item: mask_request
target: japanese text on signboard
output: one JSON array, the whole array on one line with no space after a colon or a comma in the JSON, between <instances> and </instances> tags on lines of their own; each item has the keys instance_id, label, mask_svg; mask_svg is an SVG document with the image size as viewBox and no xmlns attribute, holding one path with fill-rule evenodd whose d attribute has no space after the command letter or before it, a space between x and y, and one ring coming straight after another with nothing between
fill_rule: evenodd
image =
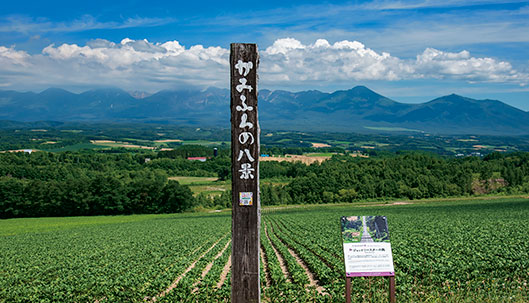
<instances>
[{"instance_id":1,"label":"japanese text on signboard","mask_svg":"<svg viewBox=\"0 0 529 303\"><path fill-rule=\"evenodd\" d=\"M240 77L238 81L240 83L236 86L236 90L239 94L239 103L235 108L240 116L240 122L238 126L239 130L238 140L239 146L239 150L235 152L238 154L237 160L238 173L239 173L237 177L241 179L255 179L255 167L253 165L256 159L252 156L256 141L252 130L256 125L256 121L251 119L257 115L251 115L250 112L254 111L254 107L247 104L247 93L251 93L255 88L249 85L246 77L254 67L253 62L244 62L239 59L235 66L237 73Z\"/></svg>"}]
</instances>

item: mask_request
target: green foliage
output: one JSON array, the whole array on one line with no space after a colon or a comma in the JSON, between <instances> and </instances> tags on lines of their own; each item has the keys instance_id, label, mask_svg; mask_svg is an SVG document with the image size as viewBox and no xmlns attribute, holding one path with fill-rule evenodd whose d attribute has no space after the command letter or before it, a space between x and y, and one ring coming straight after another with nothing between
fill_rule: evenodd
<instances>
[{"instance_id":1,"label":"green foliage","mask_svg":"<svg viewBox=\"0 0 529 303\"><path fill-rule=\"evenodd\" d=\"M335 157L320 164L305 165L299 162L261 162L261 176L268 178L284 178L289 181L287 186L278 185L271 187L262 186L262 199L264 204L281 204L288 199L295 204L340 203L374 199L378 200L391 199L418 199L475 195L473 187L473 175L486 184L496 182L499 186L486 188L488 193L510 192L517 193L527 192L525 183L529 182L529 153L518 153L508 154L501 157L493 156L483 160L473 157L461 159L440 157L436 155L421 153L403 153L392 157L374 158L355 158L347 156ZM284 191L291 198L281 200L277 197Z\"/></svg>"},{"instance_id":2,"label":"green foliage","mask_svg":"<svg viewBox=\"0 0 529 303\"><path fill-rule=\"evenodd\" d=\"M181 212L193 208L195 201L188 187L167 179L167 173L159 167L146 164L142 155L123 154L73 153L59 153L36 152L31 154L19 153L8 153L0 154L0 218L50 216L108 215L142 213Z\"/></svg>"},{"instance_id":3,"label":"green foliage","mask_svg":"<svg viewBox=\"0 0 529 303\"><path fill-rule=\"evenodd\" d=\"M23 153L0 153L0 218L34 216L58 216L178 212L198 207L231 208L231 196L227 191L216 197L202 196L196 199L180 190L182 186L168 182L168 176L218 177L222 185L216 194L224 190L231 173L230 157L220 156L209 159L205 162L191 161L179 156L172 158L154 154L63 152L59 153L35 152L31 154ZM516 153L482 159L471 157L462 159L446 158L424 153L407 153L382 158L354 158L346 155L334 157L320 164L306 165L300 162L261 162L260 167L261 179L277 180L261 184L261 198L263 205L341 203L346 203L365 200L414 199L466 196L482 192L493 193L529 193L529 153ZM178 199L168 192L172 190L183 195ZM192 185L196 194L206 189ZM482 187L476 192L476 183Z\"/></svg>"}]
</instances>

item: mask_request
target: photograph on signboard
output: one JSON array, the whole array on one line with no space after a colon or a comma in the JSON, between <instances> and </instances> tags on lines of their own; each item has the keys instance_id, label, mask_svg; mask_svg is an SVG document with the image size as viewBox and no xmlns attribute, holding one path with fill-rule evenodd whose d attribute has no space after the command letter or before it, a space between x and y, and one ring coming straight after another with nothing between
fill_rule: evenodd
<instances>
[{"instance_id":1,"label":"photograph on signboard","mask_svg":"<svg viewBox=\"0 0 529 303\"><path fill-rule=\"evenodd\" d=\"M394 276L394 269L387 219L385 216L345 216L341 218L341 233L343 242L344 256L347 277L362 276Z\"/></svg>"},{"instance_id":2,"label":"photograph on signboard","mask_svg":"<svg viewBox=\"0 0 529 303\"><path fill-rule=\"evenodd\" d=\"M387 224L387 220L385 216L350 216L341 218L341 228L343 241L344 243L373 242L389 242L389 233Z\"/></svg>"}]
</instances>

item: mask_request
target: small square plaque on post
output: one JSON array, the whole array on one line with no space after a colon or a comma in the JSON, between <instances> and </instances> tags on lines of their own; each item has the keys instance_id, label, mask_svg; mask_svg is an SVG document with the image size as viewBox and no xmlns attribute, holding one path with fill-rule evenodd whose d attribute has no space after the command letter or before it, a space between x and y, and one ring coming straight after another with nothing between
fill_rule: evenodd
<instances>
[{"instance_id":1,"label":"small square plaque on post","mask_svg":"<svg viewBox=\"0 0 529 303\"><path fill-rule=\"evenodd\" d=\"M252 206L253 204L253 192L239 192L239 205L242 206Z\"/></svg>"}]
</instances>

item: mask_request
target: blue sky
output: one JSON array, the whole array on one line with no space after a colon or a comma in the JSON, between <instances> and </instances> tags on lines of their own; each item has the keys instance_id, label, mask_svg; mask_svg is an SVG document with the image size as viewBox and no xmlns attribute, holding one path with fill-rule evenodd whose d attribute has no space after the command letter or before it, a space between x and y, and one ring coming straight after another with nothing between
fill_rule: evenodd
<instances>
[{"instance_id":1,"label":"blue sky","mask_svg":"<svg viewBox=\"0 0 529 303\"><path fill-rule=\"evenodd\" d=\"M440 96L455 93L469 97L498 99L524 110L529 109L529 2L503 1L449 1L270 1L255 3L244 1L11 1L3 3L0 13L0 89L39 91L52 86L78 91L105 86L114 86L129 90L153 91L194 86L201 89L209 86L228 87L227 63L229 42L254 42L259 45L261 57L260 74L260 88L281 89L296 91L308 89L331 91L365 85L381 94L401 102L424 102Z\"/></svg>"}]
</instances>

